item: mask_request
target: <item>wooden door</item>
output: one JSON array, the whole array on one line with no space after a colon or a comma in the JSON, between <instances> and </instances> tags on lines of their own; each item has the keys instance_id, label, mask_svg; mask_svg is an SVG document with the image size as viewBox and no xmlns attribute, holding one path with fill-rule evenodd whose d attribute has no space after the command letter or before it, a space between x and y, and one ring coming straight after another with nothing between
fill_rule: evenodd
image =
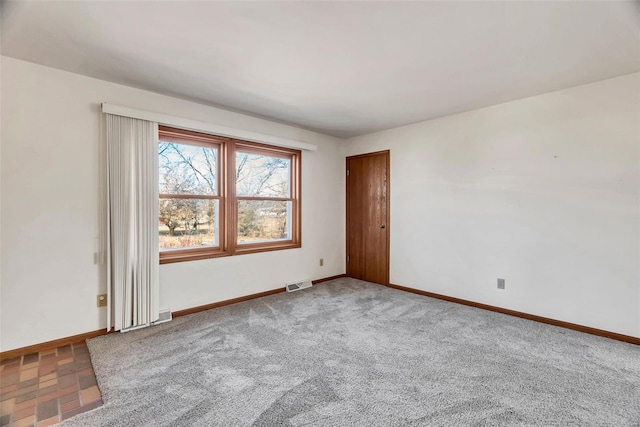
<instances>
[{"instance_id":1,"label":"wooden door","mask_svg":"<svg viewBox=\"0 0 640 427\"><path fill-rule=\"evenodd\" d=\"M346 162L346 203L347 207L346 218L347 262L346 272L348 276L385 285L389 285L389 180L390 162L389 151L384 151L349 157Z\"/></svg>"}]
</instances>

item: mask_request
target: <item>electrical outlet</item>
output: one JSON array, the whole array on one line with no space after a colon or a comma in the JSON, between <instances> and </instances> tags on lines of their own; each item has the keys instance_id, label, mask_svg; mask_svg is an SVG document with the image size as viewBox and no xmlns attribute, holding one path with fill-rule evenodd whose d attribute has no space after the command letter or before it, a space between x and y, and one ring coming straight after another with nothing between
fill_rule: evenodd
<instances>
[{"instance_id":1,"label":"electrical outlet","mask_svg":"<svg viewBox=\"0 0 640 427\"><path fill-rule=\"evenodd\" d=\"M498 278L497 281L497 288L500 289L505 289L505 279L501 278Z\"/></svg>"},{"instance_id":2,"label":"electrical outlet","mask_svg":"<svg viewBox=\"0 0 640 427\"><path fill-rule=\"evenodd\" d=\"M322 267L324 263L324 260L321 258L319 262L319 265Z\"/></svg>"},{"instance_id":3,"label":"electrical outlet","mask_svg":"<svg viewBox=\"0 0 640 427\"><path fill-rule=\"evenodd\" d=\"M97 296L97 307L103 307L107 305L107 294L101 294Z\"/></svg>"}]
</instances>

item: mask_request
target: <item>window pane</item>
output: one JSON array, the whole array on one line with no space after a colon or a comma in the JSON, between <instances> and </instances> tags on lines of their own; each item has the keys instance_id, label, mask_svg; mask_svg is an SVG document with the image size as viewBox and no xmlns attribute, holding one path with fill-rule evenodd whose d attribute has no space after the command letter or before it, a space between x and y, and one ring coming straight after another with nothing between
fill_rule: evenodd
<instances>
[{"instance_id":1,"label":"window pane","mask_svg":"<svg viewBox=\"0 0 640 427\"><path fill-rule=\"evenodd\" d=\"M159 146L159 193L164 194L190 194L217 195L217 166L218 152L216 148L160 141Z\"/></svg>"},{"instance_id":2,"label":"window pane","mask_svg":"<svg viewBox=\"0 0 640 427\"><path fill-rule=\"evenodd\" d=\"M236 195L241 196L272 197L290 197L290 177L291 159L239 152L236 152Z\"/></svg>"},{"instance_id":3,"label":"window pane","mask_svg":"<svg viewBox=\"0 0 640 427\"><path fill-rule=\"evenodd\" d=\"M291 238L291 202L285 201L251 200L238 200L238 244L254 243L277 240L287 240Z\"/></svg>"},{"instance_id":4,"label":"window pane","mask_svg":"<svg viewBox=\"0 0 640 427\"><path fill-rule=\"evenodd\" d=\"M161 250L172 249L202 247L211 247L219 245L219 199L165 199L161 198L159 202L159 241Z\"/></svg>"}]
</instances>

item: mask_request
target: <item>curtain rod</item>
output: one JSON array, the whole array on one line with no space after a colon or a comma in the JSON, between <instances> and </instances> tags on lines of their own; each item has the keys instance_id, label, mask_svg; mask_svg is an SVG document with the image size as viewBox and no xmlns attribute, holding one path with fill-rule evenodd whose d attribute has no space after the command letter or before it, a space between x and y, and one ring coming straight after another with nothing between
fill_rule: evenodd
<instances>
[{"instance_id":1,"label":"curtain rod","mask_svg":"<svg viewBox=\"0 0 640 427\"><path fill-rule=\"evenodd\" d=\"M102 103L102 112L110 114L156 122L162 125L178 127L183 129L196 131L240 139L283 147L311 151L317 151L316 145L284 138L231 128L219 125L168 115L125 107L107 103Z\"/></svg>"}]
</instances>

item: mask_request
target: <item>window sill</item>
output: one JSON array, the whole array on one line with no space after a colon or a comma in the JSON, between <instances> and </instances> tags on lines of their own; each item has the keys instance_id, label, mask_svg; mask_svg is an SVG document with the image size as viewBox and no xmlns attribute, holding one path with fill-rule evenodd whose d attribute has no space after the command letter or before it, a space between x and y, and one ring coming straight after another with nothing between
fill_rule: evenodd
<instances>
[{"instance_id":1,"label":"window sill","mask_svg":"<svg viewBox=\"0 0 640 427\"><path fill-rule=\"evenodd\" d=\"M162 264L191 261L213 258L229 256L231 254L223 251L219 250L201 250L175 251L170 251L160 252L160 256L159 263Z\"/></svg>"},{"instance_id":2,"label":"window sill","mask_svg":"<svg viewBox=\"0 0 640 427\"><path fill-rule=\"evenodd\" d=\"M301 243L288 241L286 242L268 243L260 243L240 245L236 247L233 253L217 250L191 250L170 252L170 251L160 252L159 264L165 264L200 260L223 257L234 255L240 255L264 252L283 250L301 248Z\"/></svg>"},{"instance_id":3,"label":"window sill","mask_svg":"<svg viewBox=\"0 0 640 427\"><path fill-rule=\"evenodd\" d=\"M266 243L248 244L236 246L235 250L234 255L238 255L272 251L291 249L300 248L301 246L300 242L296 242L286 241L288 242Z\"/></svg>"}]
</instances>

